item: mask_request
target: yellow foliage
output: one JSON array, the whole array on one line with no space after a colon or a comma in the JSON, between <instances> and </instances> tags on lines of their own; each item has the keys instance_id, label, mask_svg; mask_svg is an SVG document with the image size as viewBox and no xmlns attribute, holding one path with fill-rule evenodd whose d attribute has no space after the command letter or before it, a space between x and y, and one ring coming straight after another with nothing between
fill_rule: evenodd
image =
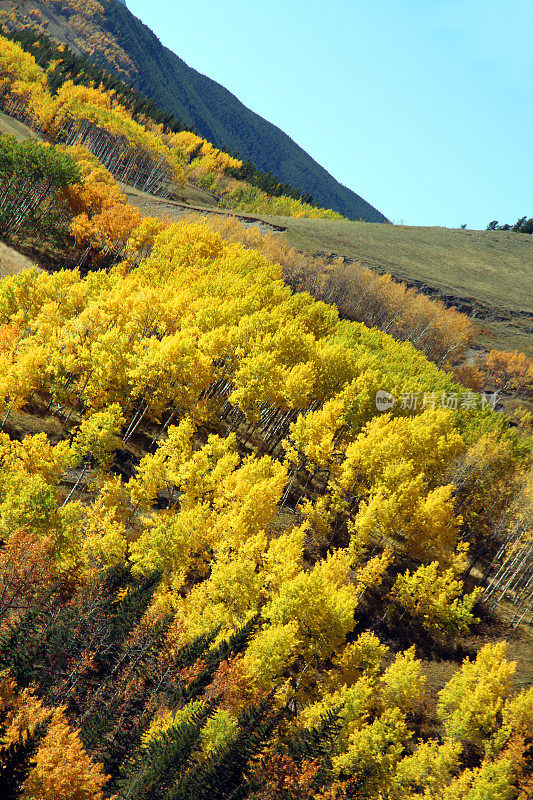
<instances>
[{"instance_id":1,"label":"yellow foliage","mask_svg":"<svg viewBox=\"0 0 533 800\"><path fill-rule=\"evenodd\" d=\"M423 791L424 797L441 798L449 783L452 773L456 768L461 754L462 748L458 742L446 742L442 744L433 739L426 742L420 743L412 755L407 756L398 763L394 780L396 790L391 794L398 800L404 800L407 791L412 791L414 796L420 796Z\"/></svg>"},{"instance_id":2,"label":"yellow foliage","mask_svg":"<svg viewBox=\"0 0 533 800\"><path fill-rule=\"evenodd\" d=\"M512 763L507 759L502 758L493 763L485 762L480 767L465 771L450 784L441 794L442 800L514 800L516 796L515 777Z\"/></svg>"},{"instance_id":3,"label":"yellow foliage","mask_svg":"<svg viewBox=\"0 0 533 800\"><path fill-rule=\"evenodd\" d=\"M383 795L394 778L394 773L406 743L410 737L403 714L397 709L387 709L373 723L364 725L350 735L347 750L333 759L333 768L336 775L351 776L351 777L364 776L366 790L372 796L379 791Z\"/></svg>"},{"instance_id":4,"label":"yellow foliage","mask_svg":"<svg viewBox=\"0 0 533 800\"><path fill-rule=\"evenodd\" d=\"M328 555L326 559L317 563L310 572L301 572L292 579L283 584L279 591L266 606L263 612L265 618L271 620L273 624L284 625L294 620L298 623L299 634L304 642L305 651L323 658L330 656L343 642L347 634L353 627L353 616L359 594L350 580L351 563L346 551L339 550L332 554Z\"/></svg>"},{"instance_id":5,"label":"yellow foliage","mask_svg":"<svg viewBox=\"0 0 533 800\"><path fill-rule=\"evenodd\" d=\"M533 362L525 354L518 351L504 352L491 350L485 359L484 370L493 387L511 393L531 394L533 390Z\"/></svg>"},{"instance_id":6,"label":"yellow foliage","mask_svg":"<svg viewBox=\"0 0 533 800\"><path fill-rule=\"evenodd\" d=\"M305 539L308 527L305 523L271 540L267 551L264 556L264 567L267 581L271 591L279 591L286 582L294 578L302 570Z\"/></svg>"},{"instance_id":7,"label":"yellow foliage","mask_svg":"<svg viewBox=\"0 0 533 800\"><path fill-rule=\"evenodd\" d=\"M421 694L426 680L425 676L421 672L421 663L416 660L414 646L404 652L397 655L394 661L384 672L380 680L380 689L381 699L385 707L397 707L402 711L406 713L413 710L414 705Z\"/></svg>"},{"instance_id":8,"label":"yellow foliage","mask_svg":"<svg viewBox=\"0 0 533 800\"><path fill-rule=\"evenodd\" d=\"M2 711L5 718L0 743L2 747L8 747L21 739L25 740L29 735L33 734L37 726L44 724L49 720L50 711L44 707L43 701L36 697L32 689L19 690L9 671L3 671L0 675L0 700L2 704Z\"/></svg>"},{"instance_id":9,"label":"yellow foliage","mask_svg":"<svg viewBox=\"0 0 533 800\"><path fill-rule=\"evenodd\" d=\"M408 570L397 578L392 591L393 598L430 632L437 635L466 633L471 625L479 621L472 615L472 608L479 598L482 589L476 589L470 594L463 596L463 584L459 577L466 567L466 553L469 547L465 544L459 544L452 565L449 569L442 571L438 562L435 561L426 566L422 566L412 573Z\"/></svg>"},{"instance_id":10,"label":"yellow foliage","mask_svg":"<svg viewBox=\"0 0 533 800\"><path fill-rule=\"evenodd\" d=\"M363 674L372 679L378 675L383 660L389 651L371 631L365 631L355 641L346 645L340 654L335 657L334 662L340 672L340 680L344 682L349 686L356 682Z\"/></svg>"},{"instance_id":11,"label":"yellow foliage","mask_svg":"<svg viewBox=\"0 0 533 800\"><path fill-rule=\"evenodd\" d=\"M293 620L285 624L273 624L266 627L253 637L247 649L243 659L244 668L250 681L260 689L269 690L283 672L295 659L300 648L301 640L298 635L299 626L297 622Z\"/></svg>"},{"instance_id":12,"label":"yellow foliage","mask_svg":"<svg viewBox=\"0 0 533 800\"><path fill-rule=\"evenodd\" d=\"M72 453L67 442L63 441L54 446L51 445L46 434L41 433L26 437L20 442L9 438L7 434L0 432L0 458L3 469L10 472L21 471L29 475L39 475L47 484L57 484L72 461Z\"/></svg>"},{"instance_id":13,"label":"yellow foliage","mask_svg":"<svg viewBox=\"0 0 533 800\"><path fill-rule=\"evenodd\" d=\"M428 410L411 418L394 418L387 414L373 419L346 449L346 458L336 472L335 491L342 494L359 489L364 497L354 521L354 530L363 541L376 535L390 539L404 541L408 550L417 558L425 561L435 557L445 562L451 558L461 520L454 512L451 485L430 488L432 479L461 451L462 441L454 429L452 416L444 409Z\"/></svg>"},{"instance_id":14,"label":"yellow foliage","mask_svg":"<svg viewBox=\"0 0 533 800\"><path fill-rule=\"evenodd\" d=\"M118 445L118 435L124 422L120 406L112 403L105 411L97 412L84 419L76 432L71 449L72 458L74 463L82 463L89 457L105 472L110 468L114 453Z\"/></svg>"},{"instance_id":15,"label":"yellow foliage","mask_svg":"<svg viewBox=\"0 0 533 800\"><path fill-rule=\"evenodd\" d=\"M22 797L26 800L103 800L103 791L108 779L101 765L93 762L83 748L78 732L70 728L62 707L54 711L46 734L37 751L32 769L25 783Z\"/></svg>"},{"instance_id":16,"label":"yellow foliage","mask_svg":"<svg viewBox=\"0 0 533 800\"><path fill-rule=\"evenodd\" d=\"M122 563L126 554L128 543L128 532L127 521L129 517L129 507L126 503L126 495L119 476L109 478L103 482L95 502L86 509L85 516L85 524L86 528L80 545L81 553L85 562L89 567L100 566L106 566Z\"/></svg>"},{"instance_id":17,"label":"yellow foliage","mask_svg":"<svg viewBox=\"0 0 533 800\"><path fill-rule=\"evenodd\" d=\"M456 673L439 693L438 714L443 723L446 735L448 739L466 744L470 743L481 744L498 729L498 717L502 710L505 700L510 696L512 688L512 680L516 667L516 662L509 662L505 659L506 643L501 642L494 645L485 645L479 652L474 661L465 660L460 670Z\"/></svg>"},{"instance_id":18,"label":"yellow foliage","mask_svg":"<svg viewBox=\"0 0 533 800\"><path fill-rule=\"evenodd\" d=\"M310 705L302 711L300 718L305 727L318 726L325 713L329 711L337 711L342 726L337 738L335 749L340 755L346 752L350 744L351 736L365 725L368 719L374 700L375 687L372 680L367 677L363 676L350 686L343 684L338 689L324 692L320 700Z\"/></svg>"}]
</instances>

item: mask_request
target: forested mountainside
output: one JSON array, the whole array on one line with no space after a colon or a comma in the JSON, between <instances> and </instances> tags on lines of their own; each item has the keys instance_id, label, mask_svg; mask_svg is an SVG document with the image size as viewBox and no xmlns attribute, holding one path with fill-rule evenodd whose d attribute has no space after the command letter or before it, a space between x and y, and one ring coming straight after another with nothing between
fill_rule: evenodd
<instances>
[{"instance_id":1,"label":"forested mountainside","mask_svg":"<svg viewBox=\"0 0 533 800\"><path fill-rule=\"evenodd\" d=\"M169 204L186 183L216 187L221 200L283 204L287 211L339 225L338 214L289 197L268 197L228 175L236 161L190 131L171 131L141 115L104 87L60 81L61 63L42 65L17 43L0 36L0 106L14 136L0 135L0 240L13 253L29 248L47 254L46 269L20 267L0 281L0 798L6 800L519 800L530 798L533 781L532 523L533 519L532 420L524 408L513 424L495 408L496 397L474 387L481 373L454 370L473 342L468 318L368 270L358 276L364 307L343 320L337 307L298 289L300 280L327 266L230 217L219 207L202 217L147 216L129 203L123 189ZM533 389L533 364L521 354L492 353L484 365L495 387Z\"/></svg>"},{"instance_id":2,"label":"forested mountainside","mask_svg":"<svg viewBox=\"0 0 533 800\"><path fill-rule=\"evenodd\" d=\"M318 204L337 211L349 218L359 218L373 222L387 222L383 215L354 192L343 186L282 131L247 108L229 91L214 81L191 68L176 55L162 45L153 32L117 0L105 0L101 3L69 3L62 0L24 0L16 5L18 12L31 13L32 9L38 10L50 33L70 46L74 45L101 66L117 71L143 94L155 100L160 107L173 113L218 147L224 147L253 162L256 167L271 172L282 181L311 194ZM10 3L0 1L0 8L9 9ZM116 58L118 45L122 57ZM116 46L108 47L110 39Z\"/></svg>"}]
</instances>

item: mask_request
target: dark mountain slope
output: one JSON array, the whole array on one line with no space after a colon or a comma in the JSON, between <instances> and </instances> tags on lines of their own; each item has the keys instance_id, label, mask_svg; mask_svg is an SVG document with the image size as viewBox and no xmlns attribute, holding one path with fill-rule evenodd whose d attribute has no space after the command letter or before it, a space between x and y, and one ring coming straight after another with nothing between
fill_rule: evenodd
<instances>
[{"instance_id":1,"label":"dark mountain slope","mask_svg":"<svg viewBox=\"0 0 533 800\"><path fill-rule=\"evenodd\" d=\"M225 88L191 68L182 60L162 45L153 32L117 0L104 0L104 16L99 15L98 24L117 41L138 69L129 73L129 80L138 91L151 98L163 109L171 112L188 124L195 127L201 135L218 146L237 152L241 157L250 159L259 169L272 172L278 179L311 194L318 204L338 211L350 218L360 218L373 222L387 222L385 216L352 191L338 183L332 176L281 130L247 108ZM102 55L98 60L99 65L110 67Z\"/></svg>"}]
</instances>

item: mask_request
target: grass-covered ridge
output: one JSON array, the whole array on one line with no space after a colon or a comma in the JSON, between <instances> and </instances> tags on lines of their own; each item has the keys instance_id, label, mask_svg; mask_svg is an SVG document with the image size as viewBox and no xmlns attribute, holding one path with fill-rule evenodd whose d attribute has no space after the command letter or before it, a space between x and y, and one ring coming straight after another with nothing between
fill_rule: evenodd
<instances>
[{"instance_id":1,"label":"grass-covered ridge","mask_svg":"<svg viewBox=\"0 0 533 800\"><path fill-rule=\"evenodd\" d=\"M285 225L287 242L306 253L332 254L356 261L364 266L386 273L469 315L484 331L482 342L486 348L518 349L532 356L531 334L533 323L533 243L531 236L501 231L483 231L390 225L373 225L357 222L350 223L325 221L283 220L272 217L271 222Z\"/></svg>"},{"instance_id":2,"label":"grass-covered ridge","mask_svg":"<svg viewBox=\"0 0 533 800\"><path fill-rule=\"evenodd\" d=\"M430 286L441 286L443 295L446 291L459 297L471 297L494 307L513 308L533 314L532 287L533 259L533 243L528 236L499 232L404 226L377 226L356 222L352 224L327 222L310 225L303 221L290 223L289 240L309 252L324 249L360 260L367 265L394 271L397 276L419 281Z\"/></svg>"}]
</instances>

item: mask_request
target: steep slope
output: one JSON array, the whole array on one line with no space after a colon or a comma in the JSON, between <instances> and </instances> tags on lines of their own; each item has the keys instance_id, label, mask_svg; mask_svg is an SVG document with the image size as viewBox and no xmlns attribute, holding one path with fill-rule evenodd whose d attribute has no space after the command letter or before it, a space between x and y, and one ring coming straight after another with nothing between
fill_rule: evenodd
<instances>
[{"instance_id":1,"label":"steep slope","mask_svg":"<svg viewBox=\"0 0 533 800\"><path fill-rule=\"evenodd\" d=\"M126 9L113 0L108 0L106 7L108 29L138 67L138 77L132 76L136 88L154 99L164 108L172 111L198 129L201 135L219 146L224 145L250 159L260 168L272 172L282 180L312 193L315 200L326 207L330 207L352 218L361 217L369 221L384 222L385 217L356 194L340 184L290 138L278 128L248 109L228 90L188 66L168 49L163 47L153 33Z\"/></svg>"},{"instance_id":2,"label":"steep slope","mask_svg":"<svg viewBox=\"0 0 533 800\"><path fill-rule=\"evenodd\" d=\"M277 178L313 195L315 201L322 206L333 209L352 219L360 218L372 222L387 222L386 217L354 192L343 186L281 130L247 108L228 90L190 67L181 59L162 45L153 32L138 19L118 0L102 0L103 12L93 10L92 6L58 0L23 0L18 7L27 13L34 9L39 10L47 32L88 56L102 67L112 70L118 65L109 61L109 39L125 57L120 59L121 78L125 78L141 93L151 98L162 108L173 113L218 147L225 147L252 161L260 169L272 172ZM99 29L106 35L101 46L94 32ZM0 0L0 9L9 7L7 0ZM80 18L84 18L88 23L80 29Z\"/></svg>"}]
</instances>

